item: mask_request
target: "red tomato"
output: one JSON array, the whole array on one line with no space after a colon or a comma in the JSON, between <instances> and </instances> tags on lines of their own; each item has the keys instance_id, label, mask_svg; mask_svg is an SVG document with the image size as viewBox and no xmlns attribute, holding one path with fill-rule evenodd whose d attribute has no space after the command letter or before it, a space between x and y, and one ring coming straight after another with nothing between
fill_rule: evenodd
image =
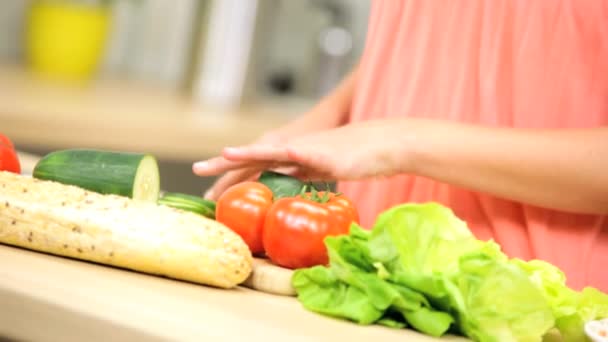
<instances>
[{"instance_id":1,"label":"red tomato","mask_svg":"<svg viewBox=\"0 0 608 342\"><path fill-rule=\"evenodd\" d=\"M267 255L273 263L291 269L315 266L328 263L328 256L324 241L325 237L345 234L349 233L349 228L352 222L359 222L358 213L351 201L344 196L328 193L329 197L326 202L312 200L308 198L298 197L281 198L272 205L267 214L263 232L264 246ZM319 196L323 197L324 193L320 191Z\"/></svg>"},{"instance_id":2,"label":"red tomato","mask_svg":"<svg viewBox=\"0 0 608 342\"><path fill-rule=\"evenodd\" d=\"M4 135L0 133L0 146L4 145L5 146L9 147L12 149L14 149L14 146L12 142L9 138Z\"/></svg>"},{"instance_id":3,"label":"red tomato","mask_svg":"<svg viewBox=\"0 0 608 342\"><path fill-rule=\"evenodd\" d=\"M18 174L21 173L21 168L20 163L13 144L9 138L1 134L0 135L0 170L13 172Z\"/></svg>"},{"instance_id":4,"label":"red tomato","mask_svg":"<svg viewBox=\"0 0 608 342\"><path fill-rule=\"evenodd\" d=\"M261 183L251 181L236 184L226 190L218 199L216 206L216 220L220 222L241 236L254 255L264 251L262 239L262 232L264 225L264 221L268 210L272 203L273 193L268 187Z\"/></svg>"}]
</instances>

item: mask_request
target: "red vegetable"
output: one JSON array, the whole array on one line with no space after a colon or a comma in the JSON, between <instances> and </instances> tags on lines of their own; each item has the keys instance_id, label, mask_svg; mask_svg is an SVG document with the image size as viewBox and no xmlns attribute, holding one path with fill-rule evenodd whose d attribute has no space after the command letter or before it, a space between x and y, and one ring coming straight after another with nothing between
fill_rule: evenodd
<instances>
[{"instance_id":1,"label":"red vegetable","mask_svg":"<svg viewBox=\"0 0 608 342\"><path fill-rule=\"evenodd\" d=\"M328 256L324 241L325 237L339 235L348 233L351 222L358 222L358 212L350 200L343 196L329 192L313 192L304 196L283 198L275 202L268 211L263 231L263 240L266 253L270 260L277 265L293 269L313 266L328 263Z\"/></svg>"},{"instance_id":2,"label":"red vegetable","mask_svg":"<svg viewBox=\"0 0 608 342\"><path fill-rule=\"evenodd\" d=\"M236 184L226 190L218 199L216 206L216 220L222 223L242 237L254 255L264 251L262 240L262 231L266 214L272 203L273 193L268 187L261 183L251 181Z\"/></svg>"},{"instance_id":3,"label":"red vegetable","mask_svg":"<svg viewBox=\"0 0 608 342\"><path fill-rule=\"evenodd\" d=\"M12 142L9 138L1 134L0 135L0 170L4 171L8 171L16 173L21 173L21 168L20 163Z\"/></svg>"}]
</instances>

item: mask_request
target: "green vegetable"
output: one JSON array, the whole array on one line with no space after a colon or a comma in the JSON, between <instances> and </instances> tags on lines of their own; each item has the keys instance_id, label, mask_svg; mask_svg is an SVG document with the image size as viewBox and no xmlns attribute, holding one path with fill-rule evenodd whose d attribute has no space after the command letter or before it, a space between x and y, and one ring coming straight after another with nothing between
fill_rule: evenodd
<instances>
[{"instance_id":1,"label":"green vegetable","mask_svg":"<svg viewBox=\"0 0 608 342\"><path fill-rule=\"evenodd\" d=\"M347 318L362 324L369 324L382 319L385 325L404 325L408 323L418 329L434 336L440 336L448 329L453 320L450 315L433 310L425 297L407 287L391 283L375 273L379 271L371 262L366 244L369 238L369 233L358 227L353 225L350 236L340 238L327 238L326 242L332 266L331 270L318 265L307 271L297 270L293 278L293 285L298 291L299 298L308 309L334 316ZM408 318L407 323L402 319L393 319L384 315L388 309Z\"/></svg>"},{"instance_id":2,"label":"green vegetable","mask_svg":"<svg viewBox=\"0 0 608 342\"><path fill-rule=\"evenodd\" d=\"M365 230L353 223L349 235L329 237L325 240L330 260L329 267L319 266L295 271L292 282L304 307L315 312L351 320L360 324L381 324L393 327L409 327L433 336L440 336L448 332L461 334L479 341L538 341L553 327L559 329L566 341L575 341L583 336L583 323L591 319L608 317L608 296L592 288L577 292L567 287L563 275L555 266L539 261L526 262L516 259L509 259L494 242L476 240L465 224L448 209L436 203L399 205L382 213L371 231Z\"/></svg>"},{"instance_id":3,"label":"green vegetable","mask_svg":"<svg viewBox=\"0 0 608 342\"><path fill-rule=\"evenodd\" d=\"M529 277L543 292L543 294L550 304L556 321L556 326L561 333L564 341L582 341L587 340L581 327L588 321L599 318L608 318L608 296L596 289L590 287L584 288L581 292L575 291L567 287L565 275L556 267L543 261L537 260L526 262L519 259L512 259L511 262L517 265L523 270L527 272Z\"/></svg>"},{"instance_id":4,"label":"green vegetable","mask_svg":"<svg viewBox=\"0 0 608 342\"><path fill-rule=\"evenodd\" d=\"M285 197L293 197L299 194L304 186L304 183L294 177L272 171L264 171L258 179L259 182L265 185L270 188L273 193L273 197L275 201L276 200Z\"/></svg>"},{"instance_id":5,"label":"green vegetable","mask_svg":"<svg viewBox=\"0 0 608 342\"><path fill-rule=\"evenodd\" d=\"M172 192L167 192L158 201L158 203L179 209L193 212L215 220L215 214L216 202L202 198L201 197L182 193Z\"/></svg>"},{"instance_id":6,"label":"green vegetable","mask_svg":"<svg viewBox=\"0 0 608 342\"><path fill-rule=\"evenodd\" d=\"M33 172L33 177L40 179L49 180L80 187L103 194L114 194L129 197L137 200L152 201L157 201L160 189L160 182L159 171L156 159L152 155L136 153L121 152L81 149L70 149L52 152L43 157L36 165Z\"/></svg>"},{"instance_id":7,"label":"green vegetable","mask_svg":"<svg viewBox=\"0 0 608 342\"><path fill-rule=\"evenodd\" d=\"M540 341L542 337L555 323L550 306L543 296L542 291L531 282L524 271L500 258L483 251L479 251L460 256L459 271L446 280L446 286L450 300L449 310L455 311L459 323L459 330L465 335L477 341Z\"/></svg>"}]
</instances>

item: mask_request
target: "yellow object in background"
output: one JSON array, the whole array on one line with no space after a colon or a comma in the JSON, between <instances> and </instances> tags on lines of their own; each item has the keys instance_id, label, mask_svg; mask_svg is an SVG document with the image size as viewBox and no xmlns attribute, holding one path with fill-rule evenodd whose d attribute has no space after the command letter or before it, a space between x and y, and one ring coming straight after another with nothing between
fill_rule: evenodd
<instances>
[{"instance_id":1,"label":"yellow object in background","mask_svg":"<svg viewBox=\"0 0 608 342\"><path fill-rule=\"evenodd\" d=\"M27 57L30 68L38 73L55 78L67 80L85 80L91 78L97 70L104 53L108 34L110 18L110 8L102 4L83 3L78 1L46 0L34 1L28 13L26 35L26 41Z\"/></svg>"}]
</instances>

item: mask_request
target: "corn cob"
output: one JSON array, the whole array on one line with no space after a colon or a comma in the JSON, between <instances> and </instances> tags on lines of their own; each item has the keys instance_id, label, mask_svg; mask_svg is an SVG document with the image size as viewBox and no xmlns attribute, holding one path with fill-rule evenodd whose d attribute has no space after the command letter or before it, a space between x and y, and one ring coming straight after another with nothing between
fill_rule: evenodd
<instances>
[{"instance_id":1,"label":"corn cob","mask_svg":"<svg viewBox=\"0 0 608 342\"><path fill-rule=\"evenodd\" d=\"M224 288L231 288L244 281L252 271L252 256L247 246L239 236L220 223L195 214L152 203L146 203L115 195L103 195L77 187L0 171L0 242L42 252L75 258L187 281Z\"/></svg>"}]
</instances>

